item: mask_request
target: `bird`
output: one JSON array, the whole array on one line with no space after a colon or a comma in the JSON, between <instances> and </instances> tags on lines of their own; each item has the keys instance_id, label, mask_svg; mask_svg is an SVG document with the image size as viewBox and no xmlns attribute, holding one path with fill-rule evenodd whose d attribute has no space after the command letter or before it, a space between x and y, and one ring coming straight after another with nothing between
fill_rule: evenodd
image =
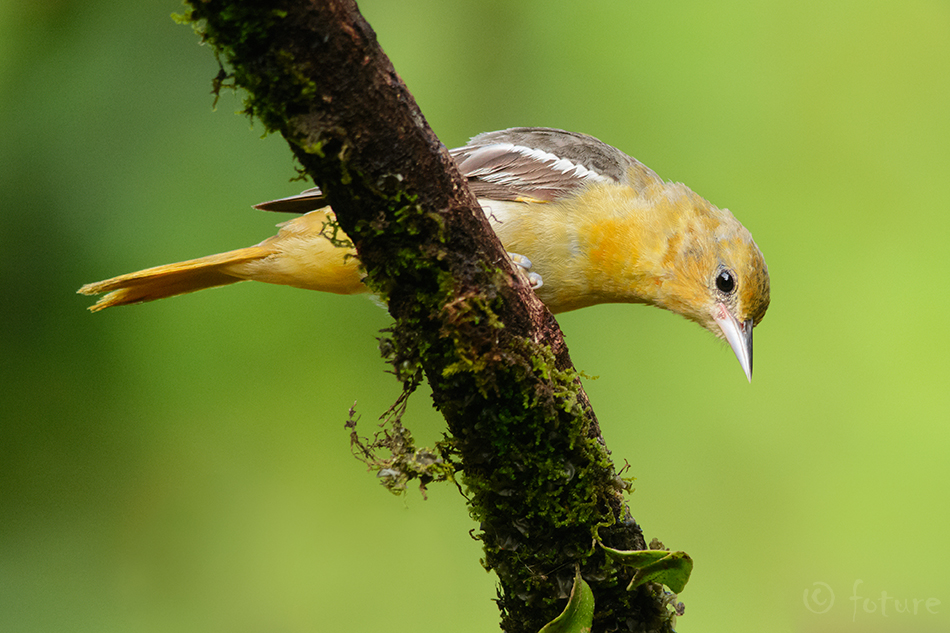
<instances>
[{"instance_id":1,"label":"bird","mask_svg":"<svg viewBox=\"0 0 950 633\"><path fill-rule=\"evenodd\" d=\"M665 181L640 161L589 135L550 128L522 127L478 134L462 147L448 150L516 267L524 273L539 299L555 314L604 303L636 303L656 306L692 320L730 345L750 383L753 365L753 328L761 322L770 304L770 278L764 257L748 230L726 209L717 208L683 184ZM301 214L279 225L278 233L253 246L191 260L150 268L82 286L79 294L102 295L90 310L149 301L248 280L341 294L368 293L355 249L338 225L322 191L314 187L297 195L254 205L259 209Z\"/></svg>"}]
</instances>

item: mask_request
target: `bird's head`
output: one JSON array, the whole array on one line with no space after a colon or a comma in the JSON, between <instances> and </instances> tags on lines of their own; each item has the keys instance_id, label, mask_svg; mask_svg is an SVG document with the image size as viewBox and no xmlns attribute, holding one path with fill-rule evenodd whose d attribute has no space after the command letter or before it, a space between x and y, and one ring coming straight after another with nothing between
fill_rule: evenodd
<instances>
[{"instance_id":1,"label":"bird's head","mask_svg":"<svg viewBox=\"0 0 950 633\"><path fill-rule=\"evenodd\" d=\"M763 318L769 305L770 289L768 269L763 256L751 235L728 210L717 208L684 187L679 201L680 213L679 232L670 238L667 272L663 277L657 303L698 323L717 336L727 341L735 353L747 377L751 382L753 350L752 330Z\"/></svg>"}]
</instances>

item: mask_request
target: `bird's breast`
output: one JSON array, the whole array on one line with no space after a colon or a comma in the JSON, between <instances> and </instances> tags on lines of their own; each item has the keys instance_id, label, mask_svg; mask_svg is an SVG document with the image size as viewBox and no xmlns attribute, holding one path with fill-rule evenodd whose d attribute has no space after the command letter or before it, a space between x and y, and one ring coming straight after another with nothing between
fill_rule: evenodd
<instances>
[{"instance_id":1,"label":"bird's breast","mask_svg":"<svg viewBox=\"0 0 950 633\"><path fill-rule=\"evenodd\" d=\"M507 251L525 256L532 261L531 271L541 275L544 284L536 293L554 313L563 312L600 303L623 302L649 302L653 291L650 271L644 267L645 263L656 260L666 243L656 237L654 228L644 224L627 197L608 188L601 192L594 191L568 200L543 203L480 200L488 218Z\"/></svg>"}]
</instances>

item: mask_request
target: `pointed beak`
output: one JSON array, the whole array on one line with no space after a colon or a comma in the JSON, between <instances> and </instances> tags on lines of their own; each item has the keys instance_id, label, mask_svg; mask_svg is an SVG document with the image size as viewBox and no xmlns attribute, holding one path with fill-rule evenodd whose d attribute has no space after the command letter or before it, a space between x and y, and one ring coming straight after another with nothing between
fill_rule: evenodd
<instances>
[{"instance_id":1,"label":"pointed beak","mask_svg":"<svg viewBox=\"0 0 950 633\"><path fill-rule=\"evenodd\" d=\"M740 323L722 304L717 304L716 309L715 320L735 354L750 383L751 381L753 362L753 323L751 319Z\"/></svg>"}]
</instances>

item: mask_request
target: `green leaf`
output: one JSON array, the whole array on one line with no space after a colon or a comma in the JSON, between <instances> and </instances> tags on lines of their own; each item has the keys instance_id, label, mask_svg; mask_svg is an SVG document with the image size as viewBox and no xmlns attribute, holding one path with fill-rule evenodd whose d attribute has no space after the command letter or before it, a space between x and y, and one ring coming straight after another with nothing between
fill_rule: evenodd
<instances>
[{"instance_id":1,"label":"green leaf","mask_svg":"<svg viewBox=\"0 0 950 633\"><path fill-rule=\"evenodd\" d=\"M602 545L606 553L623 565L636 570L633 578L627 588L628 592L647 582L654 582L664 584L674 593L682 592L689 579L693 565L692 559L684 552L680 551L672 552L665 550L616 550Z\"/></svg>"},{"instance_id":2,"label":"green leaf","mask_svg":"<svg viewBox=\"0 0 950 633\"><path fill-rule=\"evenodd\" d=\"M574 583L568 603L561 614L542 628L538 633L591 633L594 608L594 597L589 585L582 579L579 570L575 577Z\"/></svg>"}]
</instances>

